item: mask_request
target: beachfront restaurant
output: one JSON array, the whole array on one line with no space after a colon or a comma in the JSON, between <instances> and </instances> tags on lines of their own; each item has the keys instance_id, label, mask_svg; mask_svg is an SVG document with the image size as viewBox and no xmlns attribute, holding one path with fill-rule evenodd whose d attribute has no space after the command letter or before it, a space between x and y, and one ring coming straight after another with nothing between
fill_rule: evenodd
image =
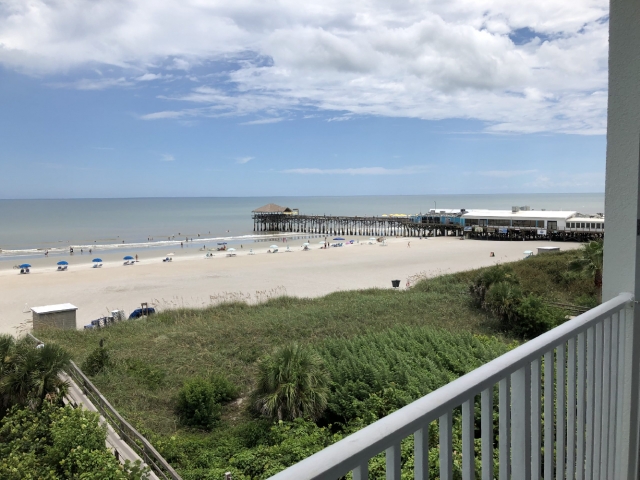
<instances>
[{"instance_id":1,"label":"beachfront restaurant","mask_svg":"<svg viewBox=\"0 0 640 480\"><path fill-rule=\"evenodd\" d=\"M466 212L462 215L464 227L485 227L508 228L544 229L550 231L566 229L568 219L576 215L576 211L559 211L531 210L527 207L521 208L513 207L511 211L507 210L471 210Z\"/></svg>"}]
</instances>

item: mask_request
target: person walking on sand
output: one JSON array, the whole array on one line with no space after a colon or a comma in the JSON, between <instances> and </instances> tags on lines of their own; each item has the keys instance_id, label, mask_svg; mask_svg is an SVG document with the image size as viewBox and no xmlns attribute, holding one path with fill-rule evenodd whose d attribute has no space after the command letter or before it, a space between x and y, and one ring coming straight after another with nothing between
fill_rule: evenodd
<instances>
[{"instance_id":1,"label":"person walking on sand","mask_svg":"<svg viewBox=\"0 0 640 480\"><path fill-rule=\"evenodd\" d=\"M180 243L181 247L182 249L183 247L183 242Z\"/></svg>"},{"instance_id":2,"label":"person walking on sand","mask_svg":"<svg viewBox=\"0 0 640 480\"><path fill-rule=\"evenodd\" d=\"M407 247L408 246L409 249L410 247L410 242L409 240Z\"/></svg>"},{"instance_id":3,"label":"person walking on sand","mask_svg":"<svg viewBox=\"0 0 640 480\"><path fill-rule=\"evenodd\" d=\"M138 262L138 256L136 253L135 257L135 261Z\"/></svg>"}]
</instances>

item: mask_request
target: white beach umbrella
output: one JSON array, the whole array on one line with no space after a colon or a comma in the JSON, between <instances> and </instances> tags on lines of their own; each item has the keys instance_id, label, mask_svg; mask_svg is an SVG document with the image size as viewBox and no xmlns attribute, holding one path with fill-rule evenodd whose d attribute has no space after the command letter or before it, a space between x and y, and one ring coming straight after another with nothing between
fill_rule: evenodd
<instances>
[{"instance_id":1,"label":"white beach umbrella","mask_svg":"<svg viewBox=\"0 0 640 480\"><path fill-rule=\"evenodd\" d=\"M303 242L303 246L310 246L310 243L309 242L305 242L304 244Z\"/></svg>"},{"instance_id":2,"label":"white beach umbrella","mask_svg":"<svg viewBox=\"0 0 640 480\"><path fill-rule=\"evenodd\" d=\"M168 253L167 256L173 256L176 254L172 253Z\"/></svg>"},{"instance_id":3,"label":"white beach umbrella","mask_svg":"<svg viewBox=\"0 0 640 480\"><path fill-rule=\"evenodd\" d=\"M277 249L280 248L276 245L272 245L268 248L275 249Z\"/></svg>"},{"instance_id":4,"label":"white beach umbrella","mask_svg":"<svg viewBox=\"0 0 640 480\"><path fill-rule=\"evenodd\" d=\"M237 250L234 248L230 248L226 250L229 252L234 252Z\"/></svg>"}]
</instances>

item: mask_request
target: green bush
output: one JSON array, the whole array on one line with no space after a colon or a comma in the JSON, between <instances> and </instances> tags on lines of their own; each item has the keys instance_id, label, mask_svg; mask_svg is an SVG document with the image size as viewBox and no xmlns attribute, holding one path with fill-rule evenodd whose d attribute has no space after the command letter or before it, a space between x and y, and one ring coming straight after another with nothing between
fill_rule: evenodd
<instances>
[{"instance_id":1,"label":"green bush","mask_svg":"<svg viewBox=\"0 0 640 480\"><path fill-rule=\"evenodd\" d=\"M216 401L217 397L215 389L212 383L208 380L200 378L193 378L185 382L178 394L177 412L183 425L207 429L211 429L219 419L221 411L220 404Z\"/></svg>"},{"instance_id":2,"label":"green bush","mask_svg":"<svg viewBox=\"0 0 640 480\"><path fill-rule=\"evenodd\" d=\"M238 395L238 388L227 379L227 378L220 375L213 375L210 380L214 390L215 402L218 403L224 403L235 399Z\"/></svg>"},{"instance_id":3,"label":"green bush","mask_svg":"<svg viewBox=\"0 0 640 480\"><path fill-rule=\"evenodd\" d=\"M277 350L270 356L263 359L259 365L258 383L252 399L257 411L273 420L293 420L297 418L317 419L326 408L329 389L328 387L330 380L321 358L312 348L294 343Z\"/></svg>"},{"instance_id":4,"label":"green bush","mask_svg":"<svg viewBox=\"0 0 640 480\"><path fill-rule=\"evenodd\" d=\"M499 317L504 327L509 327L510 323L517 320L516 315L518 307L523 298L523 293L518 285L507 281L500 281L491 285L486 294L483 307Z\"/></svg>"},{"instance_id":5,"label":"green bush","mask_svg":"<svg viewBox=\"0 0 640 480\"><path fill-rule=\"evenodd\" d=\"M539 296L531 295L522 299L516 310L516 315L517 319L512 323L511 331L516 335L526 339L531 339L557 326L565 321L565 316L562 310L553 307L544 302Z\"/></svg>"},{"instance_id":6,"label":"green bush","mask_svg":"<svg viewBox=\"0 0 640 480\"><path fill-rule=\"evenodd\" d=\"M82 369L84 373L89 375L94 376L104 371L104 370L112 365L110 355L108 349L104 347L98 347L92 351L82 364Z\"/></svg>"},{"instance_id":7,"label":"green bush","mask_svg":"<svg viewBox=\"0 0 640 480\"><path fill-rule=\"evenodd\" d=\"M39 410L35 411L30 408L13 407L0 423L0 477L4 480L16 480L40 478L50 480L74 478L92 480L108 479L113 480L137 480L148 477L148 468L142 469L139 462L133 466L129 461L122 466L105 446L106 428L100 425L98 414L81 409L74 409L70 406L60 407L44 402Z\"/></svg>"},{"instance_id":8,"label":"green bush","mask_svg":"<svg viewBox=\"0 0 640 480\"><path fill-rule=\"evenodd\" d=\"M511 266L499 264L498 265L485 269L481 270L471 285L469 290L478 306L482 306L485 300L485 297L492 285L499 283L514 284L518 284L519 282Z\"/></svg>"}]
</instances>

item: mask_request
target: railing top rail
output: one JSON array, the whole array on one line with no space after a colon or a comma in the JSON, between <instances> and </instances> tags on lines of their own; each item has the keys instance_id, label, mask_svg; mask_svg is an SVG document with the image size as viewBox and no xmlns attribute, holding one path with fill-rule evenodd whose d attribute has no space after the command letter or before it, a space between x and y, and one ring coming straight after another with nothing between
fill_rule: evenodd
<instances>
[{"instance_id":1,"label":"railing top rail","mask_svg":"<svg viewBox=\"0 0 640 480\"><path fill-rule=\"evenodd\" d=\"M476 395L545 353L588 329L591 326L625 308L635 298L630 294L624 293L612 299L501 356L423 397L367 427L328 447L271 478L271 480L299 480L303 479L332 480L344 475L364 461L369 459L418 430L425 424L435 420L443 414L460 405L472 395Z\"/></svg>"}]
</instances>

